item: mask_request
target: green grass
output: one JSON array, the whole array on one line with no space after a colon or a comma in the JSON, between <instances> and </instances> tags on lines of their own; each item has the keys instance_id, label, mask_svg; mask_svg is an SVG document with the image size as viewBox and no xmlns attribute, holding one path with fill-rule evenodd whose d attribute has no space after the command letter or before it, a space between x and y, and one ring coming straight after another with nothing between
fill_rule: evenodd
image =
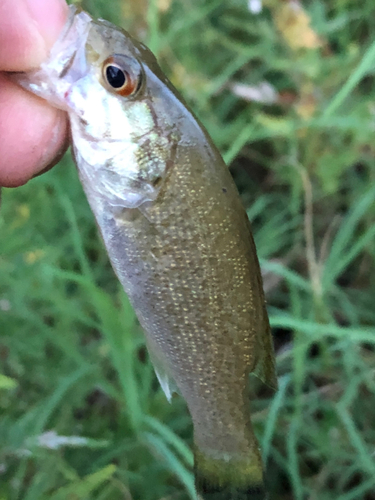
<instances>
[{"instance_id":1,"label":"green grass","mask_svg":"<svg viewBox=\"0 0 375 500\"><path fill-rule=\"evenodd\" d=\"M276 27L277 3L270 0L260 16L247 12L245 0L175 0L164 13L156 1L140 3L94 0L83 3L89 11L121 24L152 47L166 72L207 127L231 167L253 226L262 266L276 348L281 390L271 398L259 389L253 405L253 420L267 466L272 499L375 500L375 369L375 145L375 5L371 0L309 1L304 4L313 26L323 41L322 49L292 51ZM0 500L86 499L105 500L152 500L193 498L192 457L192 427L184 402L177 397L170 406L156 381L136 318L110 267L69 155L58 167L17 190L4 190L0 221ZM233 80L253 86L267 80L281 94L281 102L270 105L244 101L229 89Z\"/></svg>"}]
</instances>

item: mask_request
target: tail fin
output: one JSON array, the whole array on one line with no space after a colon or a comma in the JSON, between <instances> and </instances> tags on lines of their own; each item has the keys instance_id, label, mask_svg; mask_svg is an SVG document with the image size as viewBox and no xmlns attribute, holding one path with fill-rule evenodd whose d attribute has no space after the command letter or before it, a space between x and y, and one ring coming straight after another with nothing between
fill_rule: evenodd
<instances>
[{"instance_id":1,"label":"tail fin","mask_svg":"<svg viewBox=\"0 0 375 500\"><path fill-rule=\"evenodd\" d=\"M256 453L252 460L248 459L243 459L237 460L231 459L227 460L221 459L216 459L208 456L196 449L195 452L195 484L199 500L266 500L267 497L263 482L263 473L261 461L259 453Z\"/></svg>"}]
</instances>

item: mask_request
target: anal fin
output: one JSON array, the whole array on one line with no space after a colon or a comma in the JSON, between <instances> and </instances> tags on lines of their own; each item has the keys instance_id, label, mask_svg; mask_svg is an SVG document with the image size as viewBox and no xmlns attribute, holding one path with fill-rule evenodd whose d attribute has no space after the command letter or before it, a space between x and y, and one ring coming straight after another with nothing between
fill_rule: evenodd
<instances>
[{"instance_id":1,"label":"anal fin","mask_svg":"<svg viewBox=\"0 0 375 500\"><path fill-rule=\"evenodd\" d=\"M267 316L264 330L259 339L259 348L260 354L253 373L264 382L267 386L276 391L278 389L278 385L275 362L274 350L271 330Z\"/></svg>"},{"instance_id":2,"label":"anal fin","mask_svg":"<svg viewBox=\"0 0 375 500\"><path fill-rule=\"evenodd\" d=\"M170 374L167 367L167 363L164 356L161 351L159 347L153 341L148 338L147 343L148 350L150 357L152 363L157 377L165 395L170 403L172 398L173 393L177 393L179 392L176 384L173 378Z\"/></svg>"}]
</instances>

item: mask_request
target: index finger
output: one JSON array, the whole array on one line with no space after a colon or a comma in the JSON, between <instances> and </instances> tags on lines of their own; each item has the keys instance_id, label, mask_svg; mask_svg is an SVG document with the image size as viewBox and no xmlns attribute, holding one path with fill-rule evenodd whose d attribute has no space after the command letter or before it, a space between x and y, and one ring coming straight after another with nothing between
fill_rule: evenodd
<instances>
[{"instance_id":1,"label":"index finger","mask_svg":"<svg viewBox=\"0 0 375 500\"><path fill-rule=\"evenodd\" d=\"M61 30L67 15L67 5L65 0L55 0L47 2L43 0L0 0L0 71L26 71L39 66L46 57L50 47L56 39L56 34Z\"/></svg>"}]
</instances>

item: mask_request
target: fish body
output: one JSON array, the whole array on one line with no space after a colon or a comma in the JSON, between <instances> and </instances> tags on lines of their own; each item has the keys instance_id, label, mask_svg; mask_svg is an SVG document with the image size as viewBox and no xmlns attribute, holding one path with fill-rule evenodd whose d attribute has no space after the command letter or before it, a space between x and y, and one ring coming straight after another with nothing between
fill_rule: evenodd
<instances>
[{"instance_id":1,"label":"fish body","mask_svg":"<svg viewBox=\"0 0 375 500\"><path fill-rule=\"evenodd\" d=\"M266 310L259 265L248 219L228 169L209 136L160 69L152 53L123 30L103 20L94 20L86 13L71 7L71 14L64 31L41 69L16 77L21 84L69 113L74 154L80 178L99 227L113 267L131 301L145 333L149 350L157 374L168 399L176 389L185 398L194 424L196 486L198 494L204 500L244 500L265 498L262 465L257 442L251 426L248 391L249 373L254 371L269 385L276 388L272 339Z\"/></svg>"}]
</instances>

